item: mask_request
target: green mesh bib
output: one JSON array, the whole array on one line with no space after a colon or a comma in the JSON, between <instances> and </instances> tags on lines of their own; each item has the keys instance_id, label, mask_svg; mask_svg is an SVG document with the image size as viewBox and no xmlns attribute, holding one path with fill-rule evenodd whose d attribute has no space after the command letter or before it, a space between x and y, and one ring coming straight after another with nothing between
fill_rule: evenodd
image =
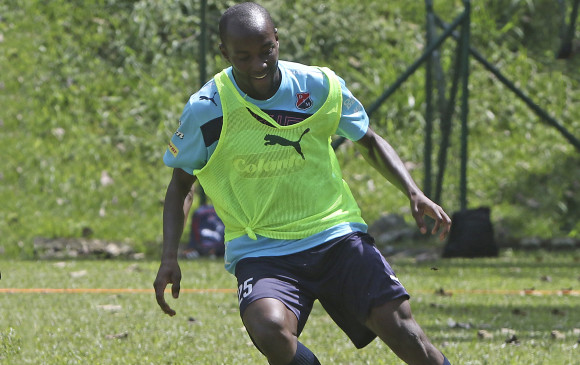
<instances>
[{"instance_id":1,"label":"green mesh bib","mask_svg":"<svg viewBox=\"0 0 580 365\"><path fill-rule=\"evenodd\" d=\"M224 70L214 77L220 97L223 111L223 126L217 147L205 167L194 172L225 225L225 240L230 241L245 234L256 240L256 234L275 239L297 239L304 238L344 222L364 223L358 206L342 177L339 165L331 145L331 135L335 133L341 116L342 96L339 80L327 69L321 68L329 81L330 86L328 96L322 107L313 115L299 123L289 126L281 126L256 106L244 100ZM261 118L270 125L261 122L256 118Z\"/></svg>"}]
</instances>

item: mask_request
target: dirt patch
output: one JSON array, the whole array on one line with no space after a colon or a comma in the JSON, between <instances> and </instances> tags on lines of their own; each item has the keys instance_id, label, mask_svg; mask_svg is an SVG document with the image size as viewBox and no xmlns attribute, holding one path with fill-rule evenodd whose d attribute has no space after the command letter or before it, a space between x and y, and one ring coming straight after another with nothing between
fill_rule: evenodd
<instances>
[{"instance_id":1,"label":"dirt patch","mask_svg":"<svg viewBox=\"0 0 580 365\"><path fill-rule=\"evenodd\" d=\"M103 240L84 238L36 238L34 241L34 251L36 256L41 259L87 258L124 258L139 259L144 258L144 254L136 253L130 245Z\"/></svg>"}]
</instances>

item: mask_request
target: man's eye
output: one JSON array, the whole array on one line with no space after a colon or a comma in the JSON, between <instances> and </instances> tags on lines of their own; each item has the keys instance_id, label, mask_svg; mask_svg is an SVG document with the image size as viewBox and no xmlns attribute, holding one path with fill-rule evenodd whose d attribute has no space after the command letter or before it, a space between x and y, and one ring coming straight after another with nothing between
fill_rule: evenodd
<instances>
[{"instance_id":1,"label":"man's eye","mask_svg":"<svg viewBox=\"0 0 580 365\"><path fill-rule=\"evenodd\" d=\"M269 48L266 52L265 50L264 55L269 56L273 54L274 48L275 47L273 47Z\"/></svg>"}]
</instances>

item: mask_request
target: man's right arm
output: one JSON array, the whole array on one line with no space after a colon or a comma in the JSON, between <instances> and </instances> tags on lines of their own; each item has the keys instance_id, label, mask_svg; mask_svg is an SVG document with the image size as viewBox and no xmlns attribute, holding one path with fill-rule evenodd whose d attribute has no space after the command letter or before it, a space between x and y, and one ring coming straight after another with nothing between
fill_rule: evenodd
<instances>
[{"instance_id":1,"label":"man's right arm","mask_svg":"<svg viewBox=\"0 0 580 365\"><path fill-rule=\"evenodd\" d=\"M173 136L163 158L165 165L174 168L173 175L166 192L163 215L163 245L161 263L154 284L157 302L163 311L170 316L175 315L175 311L169 307L164 298L164 292L168 284L172 284L172 294L175 299L179 296L181 274L177 259L179 246L185 223L185 208L189 207L183 204L196 179L193 174L194 170L203 168L210 157L206 143L206 138L201 127L211 121L221 116L221 106L215 83L208 83L197 93L192 95L184 108L177 131ZM211 100L200 96L208 96L215 99Z\"/></svg>"},{"instance_id":2,"label":"man's right arm","mask_svg":"<svg viewBox=\"0 0 580 365\"><path fill-rule=\"evenodd\" d=\"M177 259L180 240L184 229L184 202L192 186L195 181L195 177L181 169L177 168L173 170L173 175L168 187L165 198L163 214L163 246L160 267L155 280L154 285L157 301L162 310L167 314L171 316L175 315L175 311L167 304L164 298L164 292L167 285L172 283L172 296L178 299L180 287L181 274Z\"/></svg>"}]
</instances>

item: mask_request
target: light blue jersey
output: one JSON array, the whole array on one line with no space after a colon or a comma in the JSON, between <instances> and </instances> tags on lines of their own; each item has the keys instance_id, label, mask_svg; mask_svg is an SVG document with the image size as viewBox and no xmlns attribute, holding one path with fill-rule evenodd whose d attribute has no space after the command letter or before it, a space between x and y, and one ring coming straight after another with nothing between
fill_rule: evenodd
<instances>
[{"instance_id":1,"label":"light blue jersey","mask_svg":"<svg viewBox=\"0 0 580 365\"><path fill-rule=\"evenodd\" d=\"M223 120L221 104L215 83L213 79L191 96L183 111L178 129L172 138L164 157L165 165L174 168L180 168L192 175L194 169L201 169L207 162L218 144ZM268 114L280 125L290 125L298 123L316 112L326 99L328 92L328 82L322 72L316 68L286 61L279 61L282 78L279 90L268 100L254 100L239 89L232 74L231 67L226 70L230 78L242 96ZM233 275L237 261L247 257L280 256L303 251L321 244L329 240L354 231L366 231L367 227L363 224L344 223L309 237L297 240L277 240L260 236L255 241L244 235L226 243L225 262L226 269ZM343 97L342 114L336 134L355 141L363 137L368 128L369 119L362 105L347 88L343 79L339 77Z\"/></svg>"}]
</instances>

